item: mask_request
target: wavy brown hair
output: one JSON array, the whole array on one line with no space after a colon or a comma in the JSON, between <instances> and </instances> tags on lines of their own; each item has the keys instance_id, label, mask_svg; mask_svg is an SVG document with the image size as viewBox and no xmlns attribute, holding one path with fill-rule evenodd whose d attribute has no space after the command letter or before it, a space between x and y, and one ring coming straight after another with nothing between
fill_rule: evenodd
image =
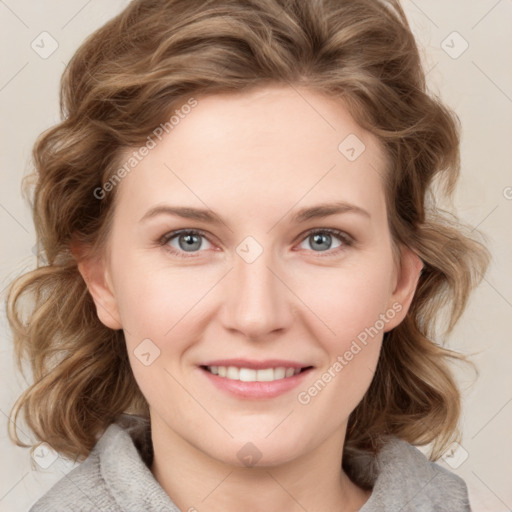
<instances>
[{"instance_id":1,"label":"wavy brown hair","mask_svg":"<svg viewBox=\"0 0 512 512\"><path fill-rule=\"evenodd\" d=\"M404 321L385 335L376 374L364 398L350 416L344 450L378 450L385 435L395 435L417 446L434 442L430 458L438 459L449 443L459 439L460 395L449 362L468 358L444 347L444 341L464 310L471 290L478 284L488 264L488 254L481 242L469 236L458 221L436 207L431 192L434 183L449 198L460 172L460 124L457 116L428 90L418 49L399 0L135 0L82 44L66 68L61 81L61 122L40 135L34 146L35 186L31 203L40 252L37 267L14 280L6 303L19 368L25 359L31 364L33 383L12 406L9 436L19 446L31 446L20 441L15 425L20 411L38 440L47 442L57 451L76 460L87 456L104 430L125 412L148 418L148 406L135 381L129 363L122 330L111 330L102 324L70 248L86 246L91 254L100 253L108 237L117 189L98 199L94 193L118 170L122 154L145 143L155 127L168 120L172 111L194 95L244 91L273 84L305 87L343 101L358 124L376 136L387 154L386 195L390 229L395 243L407 245L423 259L424 267L413 302ZM438 327L441 312L448 324Z\"/></svg>"}]
</instances>

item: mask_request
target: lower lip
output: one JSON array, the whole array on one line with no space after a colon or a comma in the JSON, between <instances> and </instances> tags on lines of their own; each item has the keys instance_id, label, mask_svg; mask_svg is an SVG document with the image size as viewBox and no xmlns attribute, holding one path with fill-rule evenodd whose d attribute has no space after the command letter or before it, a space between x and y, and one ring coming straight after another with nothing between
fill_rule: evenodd
<instances>
[{"instance_id":1,"label":"lower lip","mask_svg":"<svg viewBox=\"0 0 512 512\"><path fill-rule=\"evenodd\" d=\"M267 399L276 397L285 393L298 386L311 371L312 367L294 376L269 382L248 382L230 379L213 374L204 368L200 368L201 372L209 379L211 383L219 389L241 398L254 399Z\"/></svg>"}]
</instances>

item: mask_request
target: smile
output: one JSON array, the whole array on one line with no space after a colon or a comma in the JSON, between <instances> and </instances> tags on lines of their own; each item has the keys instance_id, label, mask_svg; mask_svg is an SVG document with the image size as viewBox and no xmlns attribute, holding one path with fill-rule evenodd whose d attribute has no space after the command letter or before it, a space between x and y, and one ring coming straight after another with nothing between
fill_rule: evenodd
<instances>
[{"instance_id":1,"label":"smile","mask_svg":"<svg viewBox=\"0 0 512 512\"><path fill-rule=\"evenodd\" d=\"M245 382L271 382L282 379L289 378L301 373L302 369L298 368L291 368L281 367L258 369L230 366L206 366L205 368L211 373L230 380L237 380Z\"/></svg>"},{"instance_id":2,"label":"smile","mask_svg":"<svg viewBox=\"0 0 512 512\"><path fill-rule=\"evenodd\" d=\"M270 399L286 393L299 386L313 370L313 366L305 366L299 362L280 360L254 361L246 359L208 361L198 366L202 373L213 386L223 393L242 399Z\"/></svg>"}]
</instances>

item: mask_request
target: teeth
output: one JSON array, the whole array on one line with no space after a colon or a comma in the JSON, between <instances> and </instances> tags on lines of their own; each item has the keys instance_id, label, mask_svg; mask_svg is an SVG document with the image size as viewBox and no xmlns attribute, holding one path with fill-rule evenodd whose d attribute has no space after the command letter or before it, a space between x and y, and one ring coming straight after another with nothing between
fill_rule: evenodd
<instances>
[{"instance_id":1,"label":"teeth","mask_svg":"<svg viewBox=\"0 0 512 512\"><path fill-rule=\"evenodd\" d=\"M257 375L257 370L244 368L239 369L239 380L241 381L248 382L252 382L256 381ZM228 378L234 378L230 376L230 373L228 373ZM233 375L237 375L235 374L233 373Z\"/></svg>"},{"instance_id":2,"label":"teeth","mask_svg":"<svg viewBox=\"0 0 512 512\"><path fill-rule=\"evenodd\" d=\"M210 366L206 368L213 374L233 380L239 380L245 382L269 382L286 378L291 377L300 373L300 369L282 367L261 369L240 368L232 366L227 367L223 366Z\"/></svg>"},{"instance_id":3,"label":"teeth","mask_svg":"<svg viewBox=\"0 0 512 512\"><path fill-rule=\"evenodd\" d=\"M240 371L238 368L231 366L227 368L227 372L226 377L229 379L235 380L239 380Z\"/></svg>"},{"instance_id":4,"label":"teeth","mask_svg":"<svg viewBox=\"0 0 512 512\"><path fill-rule=\"evenodd\" d=\"M281 379L285 378L286 370L287 369L283 367L279 367L274 369L274 379Z\"/></svg>"},{"instance_id":5,"label":"teeth","mask_svg":"<svg viewBox=\"0 0 512 512\"><path fill-rule=\"evenodd\" d=\"M255 376L254 380L256 380L256 377L259 382L269 382L274 380L274 371L271 367L267 369L262 369L255 371Z\"/></svg>"},{"instance_id":6,"label":"teeth","mask_svg":"<svg viewBox=\"0 0 512 512\"><path fill-rule=\"evenodd\" d=\"M285 377L287 378L293 376L295 373L295 369L293 368L287 368L286 370Z\"/></svg>"}]
</instances>

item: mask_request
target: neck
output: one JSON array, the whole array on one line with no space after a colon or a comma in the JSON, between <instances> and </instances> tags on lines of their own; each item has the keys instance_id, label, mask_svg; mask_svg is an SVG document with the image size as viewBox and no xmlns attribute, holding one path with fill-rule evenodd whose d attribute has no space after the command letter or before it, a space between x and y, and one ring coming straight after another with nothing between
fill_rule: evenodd
<instances>
[{"instance_id":1,"label":"neck","mask_svg":"<svg viewBox=\"0 0 512 512\"><path fill-rule=\"evenodd\" d=\"M161 421L152 421L152 438L154 450L154 457L151 470L156 479L180 510L192 511L227 512L245 510L256 512L271 512L276 511L301 512L305 510L328 511L357 511L367 501L371 493L360 488L349 479L342 469L341 462L345 432L336 433L310 452L284 463L263 467L242 467L225 463L209 456L179 436Z\"/></svg>"}]
</instances>

